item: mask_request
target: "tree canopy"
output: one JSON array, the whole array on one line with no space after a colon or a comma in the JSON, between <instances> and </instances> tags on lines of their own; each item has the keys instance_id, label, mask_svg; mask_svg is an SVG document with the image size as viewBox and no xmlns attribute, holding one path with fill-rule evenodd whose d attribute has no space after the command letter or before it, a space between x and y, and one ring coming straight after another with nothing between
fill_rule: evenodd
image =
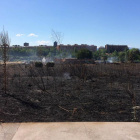
<instances>
[{"instance_id":1,"label":"tree canopy","mask_svg":"<svg viewBox=\"0 0 140 140\"><path fill-rule=\"evenodd\" d=\"M93 56L92 51L91 51L87 49L82 49L78 51L77 54L77 59L91 59Z\"/></svg>"},{"instance_id":2,"label":"tree canopy","mask_svg":"<svg viewBox=\"0 0 140 140\"><path fill-rule=\"evenodd\" d=\"M138 60L140 55L140 53L139 49L134 48L130 50L129 51L128 55L128 59L130 62L134 62L134 60Z\"/></svg>"}]
</instances>

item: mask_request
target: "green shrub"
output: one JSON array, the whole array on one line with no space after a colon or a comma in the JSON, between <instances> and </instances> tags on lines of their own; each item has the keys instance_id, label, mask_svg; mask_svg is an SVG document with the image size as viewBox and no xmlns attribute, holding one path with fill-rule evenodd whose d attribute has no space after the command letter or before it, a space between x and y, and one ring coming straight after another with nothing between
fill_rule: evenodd
<instances>
[{"instance_id":1,"label":"green shrub","mask_svg":"<svg viewBox=\"0 0 140 140\"><path fill-rule=\"evenodd\" d=\"M35 67L41 67L39 68L43 67L43 63L41 62L35 62Z\"/></svg>"},{"instance_id":2,"label":"green shrub","mask_svg":"<svg viewBox=\"0 0 140 140\"><path fill-rule=\"evenodd\" d=\"M46 65L46 67L54 67L54 62L48 62Z\"/></svg>"}]
</instances>

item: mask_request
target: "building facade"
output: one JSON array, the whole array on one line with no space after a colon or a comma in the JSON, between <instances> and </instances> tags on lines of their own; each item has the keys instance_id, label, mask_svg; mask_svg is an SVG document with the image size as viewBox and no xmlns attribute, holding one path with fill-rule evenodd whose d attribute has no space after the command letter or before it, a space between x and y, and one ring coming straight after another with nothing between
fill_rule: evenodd
<instances>
[{"instance_id":1,"label":"building facade","mask_svg":"<svg viewBox=\"0 0 140 140\"><path fill-rule=\"evenodd\" d=\"M13 45L13 47L22 47L19 45Z\"/></svg>"},{"instance_id":2,"label":"building facade","mask_svg":"<svg viewBox=\"0 0 140 140\"><path fill-rule=\"evenodd\" d=\"M26 42L22 45L26 47L29 46L29 43L26 43Z\"/></svg>"},{"instance_id":3,"label":"building facade","mask_svg":"<svg viewBox=\"0 0 140 140\"><path fill-rule=\"evenodd\" d=\"M97 51L97 46L93 45L89 45L85 44L77 45L79 44L69 45L70 44L66 45L61 44L57 46L57 50L62 51L66 51L64 50L69 51L73 51L75 49L79 50L82 49L88 49L92 51L93 52Z\"/></svg>"},{"instance_id":4,"label":"building facade","mask_svg":"<svg viewBox=\"0 0 140 140\"><path fill-rule=\"evenodd\" d=\"M106 44L105 47L107 53L111 53L115 51L115 49L118 53L119 52L123 51L127 48L129 47L126 45L112 45Z\"/></svg>"},{"instance_id":5,"label":"building facade","mask_svg":"<svg viewBox=\"0 0 140 140\"><path fill-rule=\"evenodd\" d=\"M57 47L57 42L55 40L53 47Z\"/></svg>"},{"instance_id":6,"label":"building facade","mask_svg":"<svg viewBox=\"0 0 140 140\"><path fill-rule=\"evenodd\" d=\"M100 50L105 50L105 47L101 46L97 49Z\"/></svg>"}]
</instances>

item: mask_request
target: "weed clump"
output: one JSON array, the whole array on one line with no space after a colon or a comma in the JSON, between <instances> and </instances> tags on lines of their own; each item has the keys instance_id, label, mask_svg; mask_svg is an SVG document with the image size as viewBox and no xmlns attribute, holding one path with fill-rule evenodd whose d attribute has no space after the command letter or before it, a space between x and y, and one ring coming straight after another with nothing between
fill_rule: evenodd
<instances>
[{"instance_id":1,"label":"weed clump","mask_svg":"<svg viewBox=\"0 0 140 140\"><path fill-rule=\"evenodd\" d=\"M54 67L55 63L54 65L54 62L48 62L46 65L46 67Z\"/></svg>"},{"instance_id":2,"label":"weed clump","mask_svg":"<svg viewBox=\"0 0 140 140\"><path fill-rule=\"evenodd\" d=\"M35 62L35 67L39 67L42 68L43 67L43 63L41 62Z\"/></svg>"}]
</instances>

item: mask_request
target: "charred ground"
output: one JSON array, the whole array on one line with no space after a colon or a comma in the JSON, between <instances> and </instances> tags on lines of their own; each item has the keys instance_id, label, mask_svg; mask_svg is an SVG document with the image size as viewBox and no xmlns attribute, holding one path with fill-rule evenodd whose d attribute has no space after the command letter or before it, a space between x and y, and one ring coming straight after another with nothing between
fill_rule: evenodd
<instances>
[{"instance_id":1,"label":"charred ground","mask_svg":"<svg viewBox=\"0 0 140 140\"><path fill-rule=\"evenodd\" d=\"M140 86L140 64L127 64L89 64L88 65L82 64L70 64L57 65L48 68L45 66L42 68L37 68L33 65L15 64L8 65L8 73L7 71L8 79L7 78L8 83L7 94L5 95L3 91L3 79L2 64L0 67L1 70L0 75L0 121L3 122L53 122L60 121L58 122L71 121L124 121L122 122L131 121L140 121L140 110L138 106L140 106Z\"/></svg>"}]
</instances>

